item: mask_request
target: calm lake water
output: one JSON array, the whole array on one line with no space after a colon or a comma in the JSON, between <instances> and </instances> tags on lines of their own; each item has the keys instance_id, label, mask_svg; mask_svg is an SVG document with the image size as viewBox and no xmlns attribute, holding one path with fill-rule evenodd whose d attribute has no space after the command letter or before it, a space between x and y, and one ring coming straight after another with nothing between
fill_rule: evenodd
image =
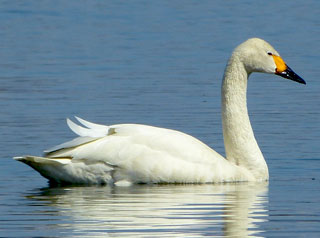
<instances>
[{"instance_id":1,"label":"calm lake water","mask_svg":"<svg viewBox=\"0 0 320 238\"><path fill-rule=\"evenodd\" d=\"M320 73L320 4L319 0L249 1L75 1L12 1L0 2L0 233L0 237L261 237L320 237L320 155L319 151ZM133 122L177 129L193 135L214 148L218 152L224 154L220 114L220 84L226 62L235 46L254 35L266 39L279 51L288 64L308 82L305 86L271 75L254 74L250 79L248 94L248 105L255 134L269 166L270 180L268 184L184 185L145 185L122 188L116 187L50 187L45 179L26 165L12 160L13 156L28 154L41 155L43 150L73 138L64 119L76 115L93 122L107 124Z\"/></svg>"}]
</instances>

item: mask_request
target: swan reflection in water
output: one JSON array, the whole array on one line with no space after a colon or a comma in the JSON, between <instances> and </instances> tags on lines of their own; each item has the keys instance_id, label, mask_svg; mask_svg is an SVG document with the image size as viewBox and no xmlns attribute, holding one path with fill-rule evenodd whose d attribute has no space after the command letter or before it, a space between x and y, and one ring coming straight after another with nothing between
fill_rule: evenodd
<instances>
[{"instance_id":1,"label":"swan reflection in water","mask_svg":"<svg viewBox=\"0 0 320 238\"><path fill-rule=\"evenodd\" d=\"M261 223L268 219L267 203L268 183L239 183L235 184L205 185L139 185L128 187L48 187L26 197L30 200L40 202L41 210L47 217L51 212L57 224L50 224L51 229L56 229L63 232L63 236L75 236L106 237L110 236L129 237L146 236L150 237L159 236L175 237L202 236L262 237L264 232L260 227Z\"/></svg>"}]
</instances>

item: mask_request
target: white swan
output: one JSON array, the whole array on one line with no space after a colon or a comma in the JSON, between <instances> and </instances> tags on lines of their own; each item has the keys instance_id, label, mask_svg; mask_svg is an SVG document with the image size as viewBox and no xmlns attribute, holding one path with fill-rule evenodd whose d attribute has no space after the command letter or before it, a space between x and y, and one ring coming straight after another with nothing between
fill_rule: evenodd
<instances>
[{"instance_id":1,"label":"white swan","mask_svg":"<svg viewBox=\"0 0 320 238\"><path fill-rule=\"evenodd\" d=\"M21 161L29 165L49 180L56 183L129 185L133 183L207 183L249 181L263 181L269 179L268 168L254 136L247 111L246 93L248 76L253 72L273 73L300 83L305 84L304 80L297 75L287 66L274 48L262 39L252 38L239 45L232 54L226 67L222 87L222 114L223 130L226 158L223 157L196 138L178 131L137 124L122 124L109 126L99 125L77 118L85 127L80 126L67 119L68 127L80 136L75 139L45 151L44 157L29 156L15 157L16 160Z\"/></svg>"}]
</instances>

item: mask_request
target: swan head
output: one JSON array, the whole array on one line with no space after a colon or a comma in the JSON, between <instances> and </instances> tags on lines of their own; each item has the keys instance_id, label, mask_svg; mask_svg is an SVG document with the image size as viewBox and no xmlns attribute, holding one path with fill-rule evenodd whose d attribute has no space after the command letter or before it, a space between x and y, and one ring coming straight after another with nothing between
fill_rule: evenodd
<instances>
[{"instance_id":1,"label":"swan head","mask_svg":"<svg viewBox=\"0 0 320 238\"><path fill-rule=\"evenodd\" d=\"M239 58L242 63L243 63L246 70L249 74L253 72L259 72L275 74L288 79L295 81L299 83L306 84L306 82L291 69L284 61L276 50L267 42L261 39L257 38L251 38L238 46L234 51L234 55Z\"/></svg>"}]
</instances>

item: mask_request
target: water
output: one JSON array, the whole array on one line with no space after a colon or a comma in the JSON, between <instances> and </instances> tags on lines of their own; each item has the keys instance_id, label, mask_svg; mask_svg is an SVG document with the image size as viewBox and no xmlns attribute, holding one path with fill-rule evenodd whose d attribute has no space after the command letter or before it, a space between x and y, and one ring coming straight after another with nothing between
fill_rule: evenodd
<instances>
[{"instance_id":1,"label":"water","mask_svg":"<svg viewBox=\"0 0 320 238\"><path fill-rule=\"evenodd\" d=\"M320 2L315 0L289 1L269 1L265 3L248 1L33 1L2 1L0 7L0 145L0 237L198 237L202 236L219 237L225 236L252 237L320 237L320 171L319 138L320 84L318 80L319 70ZM11 160L12 156L27 154L39 155L45 149L74 137L65 124L65 118L77 115L94 122L107 124L131 122L148 124L180 130L199 138L220 153L224 154L220 117L220 83L226 62L233 48L241 42L252 36L264 38L276 48L291 67L307 81L306 87L272 75L255 74L249 79L248 104L256 137L268 163L270 172L270 184L262 184L134 186L128 188L106 187L50 187L45 179L24 164Z\"/></svg>"}]
</instances>

